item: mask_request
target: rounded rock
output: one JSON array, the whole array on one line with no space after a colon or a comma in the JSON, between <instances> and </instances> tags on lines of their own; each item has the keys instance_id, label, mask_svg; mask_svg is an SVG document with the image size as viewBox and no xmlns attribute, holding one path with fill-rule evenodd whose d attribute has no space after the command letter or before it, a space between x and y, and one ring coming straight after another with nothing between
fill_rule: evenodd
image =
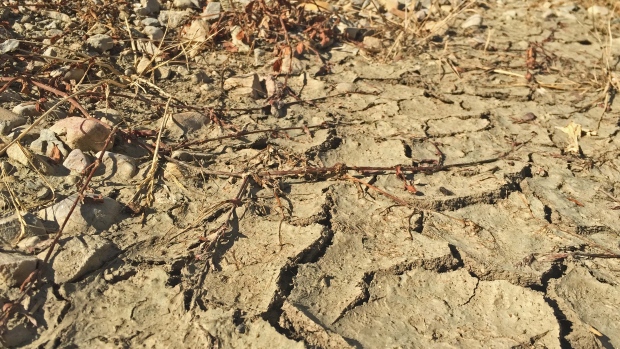
<instances>
[{"instance_id":1,"label":"rounded rock","mask_svg":"<svg viewBox=\"0 0 620 349\"><path fill-rule=\"evenodd\" d=\"M75 209L66 224L64 231L67 235L72 235L92 229L100 231L110 228L113 224L117 222L121 213L122 207L118 202L110 198L96 195L85 195L84 200L79 200ZM68 216L71 208L77 198L77 194L73 194L65 199L58 202L53 205L39 211L38 216L43 220L43 224L51 231L58 229Z\"/></svg>"},{"instance_id":2,"label":"rounded rock","mask_svg":"<svg viewBox=\"0 0 620 349\"><path fill-rule=\"evenodd\" d=\"M471 16L466 20L466 21L462 23L461 28L465 29L473 27L478 27L482 25L482 16L479 14L475 14Z\"/></svg>"},{"instance_id":3,"label":"rounded rock","mask_svg":"<svg viewBox=\"0 0 620 349\"><path fill-rule=\"evenodd\" d=\"M86 169L91 163L90 159L79 149L74 149L68 154L63 163L63 166L70 170L75 172L80 173Z\"/></svg>"},{"instance_id":4,"label":"rounded rock","mask_svg":"<svg viewBox=\"0 0 620 349\"><path fill-rule=\"evenodd\" d=\"M103 53L113 48L114 44L113 39L109 35L101 34L96 34L87 39L87 44L99 53Z\"/></svg>"},{"instance_id":5,"label":"rounded rock","mask_svg":"<svg viewBox=\"0 0 620 349\"><path fill-rule=\"evenodd\" d=\"M111 149L113 145L113 140L110 141L106 149L104 149L105 143L110 134L111 130L103 123L94 119L86 119L78 117L70 117L57 121L50 129L57 135L72 149L79 149L83 151L98 151Z\"/></svg>"},{"instance_id":6,"label":"rounded rock","mask_svg":"<svg viewBox=\"0 0 620 349\"><path fill-rule=\"evenodd\" d=\"M99 176L103 175L105 179L119 178L120 179L130 179L137 173L137 166L134 158L121 154L114 153L106 151L103 155L102 162L95 175ZM101 154L101 151L95 155L98 159Z\"/></svg>"},{"instance_id":7,"label":"rounded rock","mask_svg":"<svg viewBox=\"0 0 620 349\"><path fill-rule=\"evenodd\" d=\"M154 26L146 26L143 31L145 35L151 39L151 40L158 41L164 38L164 33L162 29Z\"/></svg>"},{"instance_id":8,"label":"rounded rock","mask_svg":"<svg viewBox=\"0 0 620 349\"><path fill-rule=\"evenodd\" d=\"M16 127L26 124L27 119L11 111L7 110L3 108L0 108L0 134L6 134Z\"/></svg>"}]
</instances>

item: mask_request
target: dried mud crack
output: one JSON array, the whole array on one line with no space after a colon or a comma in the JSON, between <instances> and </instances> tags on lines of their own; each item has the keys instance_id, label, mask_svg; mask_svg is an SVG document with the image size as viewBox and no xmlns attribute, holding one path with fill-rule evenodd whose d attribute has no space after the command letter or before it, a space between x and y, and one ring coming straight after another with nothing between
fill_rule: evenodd
<instances>
[{"instance_id":1,"label":"dried mud crack","mask_svg":"<svg viewBox=\"0 0 620 349\"><path fill-rule=\"evenodd\" d=\"M620 126L617 108L620 8L610 0L495 1L453 0L388 1L206 0L80 0L76 1L0 0L0 343L11 348L99 347L196 348L375 348L489 347L506 348L620 348L620 228Z\"/></svg>"}]
</instances>

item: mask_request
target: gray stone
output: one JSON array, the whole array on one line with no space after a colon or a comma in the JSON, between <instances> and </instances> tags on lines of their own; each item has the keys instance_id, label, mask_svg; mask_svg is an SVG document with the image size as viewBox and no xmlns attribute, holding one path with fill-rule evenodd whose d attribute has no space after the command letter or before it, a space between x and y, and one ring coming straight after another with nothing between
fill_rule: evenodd
<instances>
[{"instance_id":1,"label":"gray stone","mask_svg":"<svg viewBox=\"0 0 620 349\"><path fill-rule=\"evenodd\" d=\"M50 11L44 10L39 13L42 15L49 18L60 21L70 23L72 20L70 16L66 14L55 11Z\"/></svg>"},{"instance_id":2,"label":"gray stone","mask_svg":"<svg viewBox=\"0 0 620 349\"><path fill-rule=\"evenodd\" d=\"M136 46L137 46L138 51L151 56L155 56L160 54L161 52L157 45L156 45L151 41L138 41Z\"/></svg>"},{"instance_id":3,"label":"gray stone","mask_svg":"<svg viewBox=\"0 0 620 349\"><path fill-rule=\"evenodd\" d=\"M54 47L50 47L47 47L43 53L44 56L51 57L57 57L58 55L58 50ZM50 58L44 58L48 61L50 61Z\"/></svg>"},{"instance_id":4,"label":"gray stone","mask_svg":"<svg viewBox=\"0 0 620 349\"><path fill-rule=\"evenodd\" d=\"M29 212L22 213L20 217L15 211L14 213L0 217L0 242L7 246L12 246L18 243L21 239L46 234L45 228L42 222L33 214ZM21 220L24 224L22 232L22 225Z\"/></svg>"},{"instance_id":5,"label":"gray stone","mask_svg":"<svg viewBox=\"0 0 620 349\"><path fill-rule=\"evenodd\" d=\"M147 16L151 14L151 12L147 9L143 7L138 7L133 11L139 16ZM129 19L128 17L127 19Z\"/></svg>"},{"instance_id":6,"label":"gray stone","mask_svg":"<svg viewBox=\"0 0 620 349\"><path fill-rule=\"evenodd\" d=\"M190 78L190 82L195 85L210 82L211 79L209 77L204 71L196 71Z\"/></svg>"},{"instance_id":7,"label":"gray stone","mask_svg":"<svg viewBox=\"0 0 620 349\"><path fill-rule=\"evenodd\" d=\"M369 36L365 36L363 40L363 44L365 49L370 52L376 53L380 53L383 48L383 44L380 38L373 37Z\"/></svg>"},{"instance_id":8,"label":"gray stone","mask_svg":"<svg viewBox=\"0 0 620 349\"><path fill-rule=\"evenodd\" d=\"M58 121L49 129L58 135L71 149L80 149L84 151L97 151L104 150L105 143L111 131L106 125L99 121L94 119L86 119L78 117L70 117ZM105 150L110 149L114 144L112 139Z\"/></svg>"},{"instance_id":9,"label":"gray stone","mask_svg":"<svg viewBox=\"0 0 620 349\"><path fill-rule=\"evenodd\" d=\"M209 118L203 114L198 112L185 112L181 113L178 113L169 118L167 124L166 122L165 128L171 138L179 138L185 135L190 132L195 132L201 129L209 123Z\"/></svg>"},{"instance_id":10,"label":"gray stone","mask_svg":"<svg viewBox=\"0 0 620 349\"><path fill-rule=\"evenodd\" d=\"M79 201L64 230L65 235L74 235L92 229L99 231L105 230L118 221L122 208L120 204L111 198L94 195L85 195L84 199ZM42 219L45 226L50 230L54 230L59 228L69 214L69 210L77 198L77 194L73 194L51 206L39 211L38 216Z\"/></svg>"},{"instance_id":11,"label":"gray stone","mask_svg":"<svg viewBox=\"0 0 620 349\"><path fill-rule=\"evenodd\" d=\"M91 163L90 159L79 149L74 149L68 154L63 163L63 166L70 170L75 172L80 173L86 169Z\"/></svg>"},{"instance_id":12,"label":"gray stone","mask_svg":"<svg viewBox=\"0 0 620 349\"><path fill-rule=\"evenodd\" d=\"M18 249L25 252L30 253L35 249L38 244L42 241L40 236L31 236L33 237L28 237L20 240L18 244L17 245Z\"/></svg>"},{"instance_id":13,"label":"gray stone","mask_svg":"<svg viewBox=\"0 0 620 349\"><path fill-rule=\"evenodd\" d=\"M608 15L610 12L608 8L604 6L595 5L587 9L588 14L593 17L595 16L599 16L603 17Z\"/></svg>"},{"instance_id":14,"label":"gray stone","mask_svg":"<svg viewBox=\"0 0 620 349\"><path fill-rule=\"evenodd\" d=\"M200 7L199 1L195 0L173 0L173 6L179 9L185 10L194 7Z\"/></svg>"},{"instance_id":15,"label":"gray stone","mask_svg":"<svg viewBox=\"0 0 620 349\"><path fill-rule=\"evenodd\" d=\"M21 285L36 268L38 260L36 257L15 253L0 252L0 288L4 289L8 289L9 287Z\"/></svg>"},{"instance_id":16,"label":"gray stone","mask_svg":"<svg viewBox=\"0 0 620 349\"><path fill-rule=\"evenodd\" d=\"M46 36L52 38L50 37L54 37L61 36L63 33L63 31L59 29L50 29L46 31Z\"/></svg>"},{"instance_id":17,"label":"gray stone","mask_svg":"<svg viewBox=\"0 0 620 349\"><path fill-rule=\"evenodd\" d=\"M184 11L162 10L159 15L158 19L161 24L166 26L170 28L177 28L191 17L191 13Z\"/></svg>"},{"instance_id":18,"label":"gray stone","mask_svg":"<svg viewBox=\"0 0 620 349\"><path fill-rule=\"evenodd\" d=\"M114 42L112 38L108 35L102 34L96 34L87 39L87 44L92 48L98 52L103 53L113 48L114 46Z\"/></svg>"},{"instance_id":19,"label":"gray stone","mask_svg":"<svg viewBox=\"0 0 620 349\"><path fill-rule=\"evenodd\" d=\"M159 79L163 80L168 79L172 77L172 72L170 68L165 66L161 66L161 67L156 68L156 77Z\"/></svg>"},{"instance_id":20,"label":"gray stone","mask_svg":"<svg viewBox=\"0 0 620 349\"><path fill-rule=\"evenodd\" d=\"M147 14L152 14L157 12L160 11L161 5L159 1L157 0L141 0L140 3L142 7L146 10Z\"/></svg>"},{"instance_id":21,"label":"gray stone","mask_svg":"<svg viewBox=\"0 0 620 349\"><path fill-rule=\"evenodd\" d=\"M48 157L52 157L54 150L54 145L65 158L69 153L64 144L57 138L55 133L48 129L41 129L39 138L34 141L30 144L30 149L34 152L38 154L44 155Z\"/></svg>"},{"instance_id":22,"label":"gray stone","mask_svg":"<svg viewBox=\"0 0 620 349\"><path fill-rule=\"evenodd\" d=\"M136 70L137 74L141 75L142 74L151 66L151 59L145 56L143 56L138 63L136 67Z\"/></svg>"},{"instance_id":23,"label":"gray stone","mask_svg":"<svg viewBox=\"0 0 620 349\"><path fill-rule=\"evenodd\" d=\"M479 14L475 14L471 16L461 24L461 28L465 29L473 27L477 27L481 25L483 20L481 15Z\"/></svg>"},{"instance_id":24,"label":"gray stone","mask_svg":"<svg viewBox=\"0 0 620 349\"><path fill-rule=\"evenodd\" d=\"M14 39L8 39L0 44L0 54L4 54L15 51L19 46L19 41Z\"/></svg>"},{"instance_id":25,"label":"gray stone","mask_svg":"<svg viewBox=\"0 0 620 349\"><path fill-rule=\"evenodd\" d=\"M209 2L203 12L202 17L203 18L207 20L214 20L218 18L221 12L221 3L219 2Z\"/></svg>"},{"instance_id":26,"label":"gray stone","mask_svg":"<svg viewBox=\"0 0 620 349\"><path fill-rule=\"evenodd\" d=\"M134 158L122 154L118 154L106 151L102 157L102 161L95 175L98 176L103 176L105 180L116 179L126 180L133 177L137 171L137 166ZM99 159L100 152L95 155Z\"/></svg>"},{"instance_id":27,"label":"gray stone","mask_svg":"<svg viewBox=\"0 0 620 349\"><path fill-rule=\"evenodd\" d=\"M62 284L75 281L84 276L88 273L94 271L102 266L108 261L115 257L119 253L119 249L110 241L100 236L80 235L61 240L50 260L53 276L53 282L56 284ZM46 252L42 252L39 257L43 257Z\"/></svg>"},{"instance_id":28,"label":"gray stone","mask_svg":"<svg viewBox=\"0 0 620 349\"><path fill-rule=\"evenodd\" d=\"M6 134L10 132L14 128L26 124L26 118L3 108L0 108L0 134Z\"/></svg>"},{"instance_id":29,"label":"gray stone","mask_svg":"<svg viewBox=\"0 0 620 349\"><path fill-rule=\"evenodd\" d=\"M52 193L50 189L47 187L43 187L37 191L36 196L38 199L43 200L49 198Z\"/></svg>"},{"instance_id":30,"label":"gray stone","mask_svg":"<svg viewBox=\"0 0 620 349\"><path fill-rule=\"evenodd\" d=\"M143 30L144 33L152 40L158 41L164 38L164 33L162 29L158 27L152 26L146 26Z\"/></svg>"},{"instance_id":31,"label":"gray stone","mask_svg":"<svg viewBox=\"0 0 620 349\"><path fill-rule=\"evenodd\" d=\"M37 104L30 102L26 102L15 106L12 110L17 115L25 117L37 117L43 114L45 112L42 110L47 110L54 106L55 103L50 101L43 103L43 109L37 108ZM49 114L49 115L55 118L62 118L66 117L66 114L63 110L56 109Z\"/></svg>"},{"instance_id":32,"label":"gray stone","mask_svg":"<svg viewBox=\"0 0 620 349\"><path fill-rule=\"evenodd\" d=\"M84 76L86 72L85 69L79 68L75 68L68 70L64 75L63 80L65 81L69 81L73 80L77 82L81 81L81 80Z\"/></svg>"},{"instance_id":33,"label":"gray stone","mask_svg":"<svg viewBox=\"0 0 620 349\"><path fill-rule=\"evenodd\" d=\"M0 102L18 102L22 101L22 98L19 93L16 92L9 88L8 88L1 94L0 95Z\"/></svg>"},{"instance_id":34,"label":"gray stone","mask_svg":"<svg viewBox=\"0 0 620 349\"><path fill-rule=\"evenodd\" d=\"M123 120L122 116L120 112L114 109L108 108L101 108L103 109L98 109L94 111L92 115L102 121L109 125L114 125L119 123Z\"/></svg>"},{"instance_id":35,"label":"gray stone","mask_svg":"<svg viewBox=\"0 0 620 349\"><path fill-rule=\"evenodd\" d=\"M48 162L49 159L43 156L38 154L34 154L24 147L21 147L17 144L12 144L6 151L6 155L11 159L29 168L31 162L35 166L37 170L45 174L51 175L55 173L54 167Z\"/></svg>"},{"instance_id":36,"label":"gray stone","mask_svg":"<svg viewBox=\"0 0 620 349\"><path fill-rule=\"evenodd\" d=\"M150 17L146 18L141 21L142 25L147 26L161 27L159 26L161 26L160 22L155 18Z\"/></svg>"},{"instance_id":37,"label":"gray stone","mask_svg":"<svg viewBox=\"0 0 620 349\"><path fill-rule=\"evenodd\" d=\"M43 113L37 109L36 105L31 103L27 103L29 104L20 104L16 106L12 109L12 112L18 115L24 117L39 116Z\"/></svg>"}]
</instances>

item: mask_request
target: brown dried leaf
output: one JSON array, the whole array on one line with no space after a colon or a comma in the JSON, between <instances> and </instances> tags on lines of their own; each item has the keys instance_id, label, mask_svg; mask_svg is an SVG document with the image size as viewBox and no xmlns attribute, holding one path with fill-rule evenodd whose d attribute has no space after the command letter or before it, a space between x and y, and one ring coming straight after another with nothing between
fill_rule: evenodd
<instances>
[{"instance_id":1,"label":"brown dried leaf","mask_svg":"<svg viewBox=\"0 0 620 349\"><path fill-rule=\"evenodd\" d=\"M582 126L572 121L565 127L555 127L568 135L570 139L570 143L566 150L568 152L579 153L579 139L581 138L582 130Z\"/></svg>"},{"instance_id":2,"label":"brown dried leaf","mask_svg":"<svg viewBox=\"0 0 620 349\"><path fill-rule=\"evenodd\" d=\"M409 192L413 194L417 192L417 189L411 184L405 184L405 189Z\"/></svg>"},{"instance_id":3,"label":"brown dried leaf","mask_svg":"<svg viewBox=\"0 0 620 349\"><path fill-rule=\"evenodd\" d=\"M283 59L279 58L274 62L273 67L273 71L276 73L280 73L282 66L282 60Z\"/></svg>"},{"instance_id":4,"label":"brown dried leaf","mask_svg":"<svg viewBox=\"0 0 620 349\"><path fill-rule=\"evenodd\" d=\"M238 51L238 47L233 44L230 42L223 42L222 45L226 51L233 53L239 52Z\"/></svg>"},{"instance_id":5,"label":"brown dried leaf","mask_svg":"<svg viewBox=\"0 0 620 349\"><path fill-rule=\"evenodd\" d=\"M296 51L298 55L302 55L303 53L305 48L304 44L300 42L300 43L297 44Z\"/></svg>"},{"instance_id":6,"label":"brown dried leaf","mask_svg":"<svg viewBox=\"0 0 620 349\"><path fill-rule=\"evenodd\" d=\"M56 164L60 163L62 156L60 151L57 145L55 144L53 144L53 146L50 157L52 161Z\"/></svg>"},{"instance_id":7,"label":"brown dried leaf","mask_svg":"<svg viewBox=\"0 0 620 349\"><path fill-rule=\"evenodd\" d=\"M245 32L242 30L238 32L236 36L236 39L242 41L246 41L244 40L245 36Z\"/></svg>"}]
</instances>

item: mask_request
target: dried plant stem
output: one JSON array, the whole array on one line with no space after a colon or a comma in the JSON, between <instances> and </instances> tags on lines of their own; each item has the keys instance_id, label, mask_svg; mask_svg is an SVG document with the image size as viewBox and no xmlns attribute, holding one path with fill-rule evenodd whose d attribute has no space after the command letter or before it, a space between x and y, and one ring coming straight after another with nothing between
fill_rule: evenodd
<instances>
[{"instance_id":1,"label":"dried plant stem","mask_svg":"<svg viewBox=\"0 0 620 349\"><path fill-rule=\"evenodd\" d=\"M242 201L241 200L248 186L250 177L249 175L245 175L242 183L235 199L229 201L231 207L225 221L215 232L216 236L202 248L204 255L205 262L203 268L200 273L199 279L194 288L194 293L190 305L190 310L194 309L197 299L200 297L205 278L211 264L209 260L222 237L230 230L230 223L234 213L235 213L237 208L241 205Z\"/></svg>"}]
</instances>

